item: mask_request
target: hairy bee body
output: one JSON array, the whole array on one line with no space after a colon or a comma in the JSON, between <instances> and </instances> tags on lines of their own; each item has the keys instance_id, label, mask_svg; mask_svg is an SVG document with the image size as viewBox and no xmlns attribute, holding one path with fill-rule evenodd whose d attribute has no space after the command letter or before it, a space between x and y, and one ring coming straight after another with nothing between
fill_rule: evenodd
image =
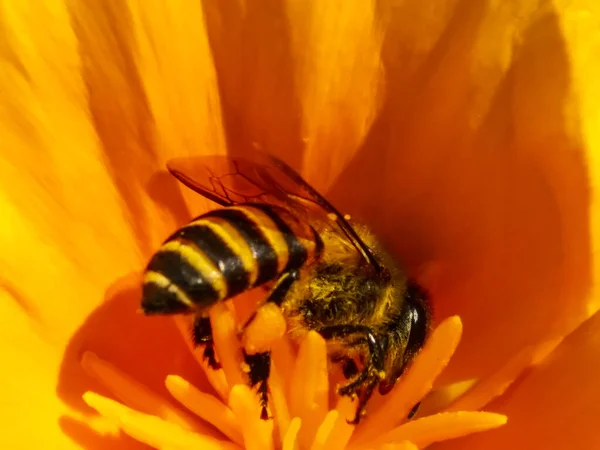
<instances>
[{"instance_id":1,"label":"hairy bee body","mask_svg":"<svg viewBox=\"0 0 600 450\"><path fill-rule=\"evenodd\" d=\"M383 393L389 391L405 367L425 341L427 328L412 327L411 322L427 320L429 313L425 301L426 295L418 285L408 278L398 265L382 248L380 244L366 227L352 224L362 240L372 249L376 257L389 272L389 276L381 277L366 269L359 255L345 244L336 233L326 232L322 234L324 250L320 259L313 264L304 267L298 280L291 288L281 306L288 323L288 333L297 339L310 330L321 330L338 325L368 328L383 344L386 355L382 370L385 374L378 389ZM368 343L360 339L351 340L354 333L350 332L328 340L328 350L333 360L361 358L368 353Z\"/></svg>"},{"instance_id":2,"label":"hairy bee body","mask_svg":"<svg viewBox=\"0 0 600 450\"><path fill-rule=\"evenodd\" d=\"M169 170L184 185L222 206L198 217L170 236L151 259L146 268L143 283L142 311L147 315L194 314L193 342L204 347L204 356L212 368L218 367L208 310L216 303L233 297L255 287L268 287L264 302L278 305L285 316L290 336L295 339L312 329L326 339L330 360L341 365L348 382L338 388L338 394L359 398L353 423L358 423L375 388L382 394L389 392L414 356L424 344L429 329L430 317L427 293L401 270L366 227L352 223L283 161L269 155L252 154L253 160L233 157L185 158L170 162ZM262 406L261 417L268 418L268 381L271 355L267 351L245 356L250 384L257 387Z\"/></svg>"},{"instance_id":3,"label":"hairy bee body","mask_svg":"<svg viewBox=\"0 0 600 450\"><path fill-rule=\"evenodd\" d=\"M222 208L201 215L171 235L151 259L144 274L142 307L147 314L157 313L162 314L201 312L217 302L231 298L245 291L277 279L283 274L301 267L318 259L323 249L323 243L319 235L310 225L299 220L284 209L271 205L254 203ZM301 236L313 236L309 240Z\"/></svg>"}]
</instances>

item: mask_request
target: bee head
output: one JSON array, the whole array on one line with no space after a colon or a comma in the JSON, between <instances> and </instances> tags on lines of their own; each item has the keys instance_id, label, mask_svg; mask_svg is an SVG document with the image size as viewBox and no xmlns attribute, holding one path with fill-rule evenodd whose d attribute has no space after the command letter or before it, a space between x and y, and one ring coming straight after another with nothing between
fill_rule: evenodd
<instances>
[{"instance_id":1,"label":"bee head","mask_svg":"<svg viewBox=\"0 0 600 450\"><path fill-rule=\"evenodd\" d=\"M415 281L409 281L403 294L404 301L402 311L394 325L397 331L390 336L403 336L395 344L401 346L400 350L396 349L392 338L388 336L384 344L386 356L392 360L387 360L388 375L379 385L379 392L383 395L391 390L409 363L422 347L427 337L430 325L430 313L427 302L427 294Z\"/></svg>"}]
</instances>

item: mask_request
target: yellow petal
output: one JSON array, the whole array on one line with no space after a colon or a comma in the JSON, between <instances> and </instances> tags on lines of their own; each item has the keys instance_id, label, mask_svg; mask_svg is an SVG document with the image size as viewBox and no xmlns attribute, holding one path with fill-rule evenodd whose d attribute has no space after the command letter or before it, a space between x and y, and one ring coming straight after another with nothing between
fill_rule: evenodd
<instances>
[{"instance_id":1,"label":"yellow petal","mask_svg":"<svg viewBox=\"0 0 600 450\"><path fill-rule=\"evenodd\" d=\"M14 387L6 401L6 425L24 416L14 413L25 405L37 404L40 417L30 416L31 423L37 423L38 434L26 433L21 426L8 426L4 440L11 442L30 434L30 445L70 448L76 438L84 447L97 446L102 439L59 416L71 414L78 418L89 411L78 398L91 381L77 364L83 348L97 342L102 348L124 349L117 362L134 368L132 373L159 386L163 381L146 368L162 366L165 354L173 363L191 366L181 342L167 321L142 319L134 313L138 299L111 288L123 276L142 267L148 254L188 212L175 182L154 177L170 156L184 152L179 143L155 142L154 126L161 128L161 138L165 137L164 115L188 132L185 139L196 154L199 135L208 142L219 114L215 113L216 83L198 83L198 71L181 71L178 79L140 81L148 73L135 62L139 43L148 43L130 23L131 19L139 25L140 17L133 18L128 4L96 6L87 3L53 0L33 9L18 1L4 2L0 7L3 69L0 73L0 136L3 144L0 162L0 208L3 218L0 227L0 287L3 299L0 309L6 320L3 354L11 370L0 377L3 385ZM157 66L194 61L203 76L211 60L206 41L203 49L177 39L174 46L187 46L196 57L174 51L156 53ZM184 78L195 86L195 97L183 93L176 106L157 115L155 97L162 88L176 86ZM171 21L178 23L182 35L202 30L183 7L172 10ZM121 342L137 339L157 343L150 360L150 348L130 355ZM161 16L150 33L168 33ZM103 310L92 315L80 330L87 317L106 300ZM170 368L179 373L192 373L177 367ZM181 119L189 113L191 125ZM183 137L180 129L169 134ZM153 92L145 98L151 84ZM212 101L198 101L211 96Z\"/></svg>"}]
</instances>

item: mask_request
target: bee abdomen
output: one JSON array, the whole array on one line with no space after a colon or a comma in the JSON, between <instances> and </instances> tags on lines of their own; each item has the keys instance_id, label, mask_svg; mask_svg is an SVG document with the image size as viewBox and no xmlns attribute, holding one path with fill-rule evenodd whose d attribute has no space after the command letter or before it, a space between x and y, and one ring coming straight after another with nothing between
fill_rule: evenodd
<instances>
[{"instance_id":1,"label":"bee abdomen","mask_svg":"<svg viewBox=\"0 0 600 450\"><path fill-rule=\"evenodd\" d=\"M176 232L167 240L151 260L146 269L142 307L147 314L173 314L206 309L218 301L230 298L248 289L273 280L291 268L299 267L306 262L309 252L286 221L270 205L241 205L236 207L224 208L204 214Z\"/></svg>"}]
</instances>

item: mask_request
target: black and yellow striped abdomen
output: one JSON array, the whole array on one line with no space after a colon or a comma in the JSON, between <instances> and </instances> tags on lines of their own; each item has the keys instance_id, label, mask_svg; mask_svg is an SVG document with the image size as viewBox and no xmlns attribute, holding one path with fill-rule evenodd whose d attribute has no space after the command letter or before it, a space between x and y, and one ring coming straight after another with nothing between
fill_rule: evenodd
<instances>
[{"instance_id":1,"label":"black and yellow striped abdomen","mask_svg":"<svg viewBox=\"0 0 600 450\"><path fill-rule=\"evenodd\" d=\"M318 234L308 223L304 223L282 208L264 204L244 204L212 211L195 219L169 237L149 262L144 275L142 308L146 314L178 314L204 310L216 302L230 298L252 288L277 279L281 275L293 269L297 269L319 258L323 244Z\"/></svg>"}]
</instances>

